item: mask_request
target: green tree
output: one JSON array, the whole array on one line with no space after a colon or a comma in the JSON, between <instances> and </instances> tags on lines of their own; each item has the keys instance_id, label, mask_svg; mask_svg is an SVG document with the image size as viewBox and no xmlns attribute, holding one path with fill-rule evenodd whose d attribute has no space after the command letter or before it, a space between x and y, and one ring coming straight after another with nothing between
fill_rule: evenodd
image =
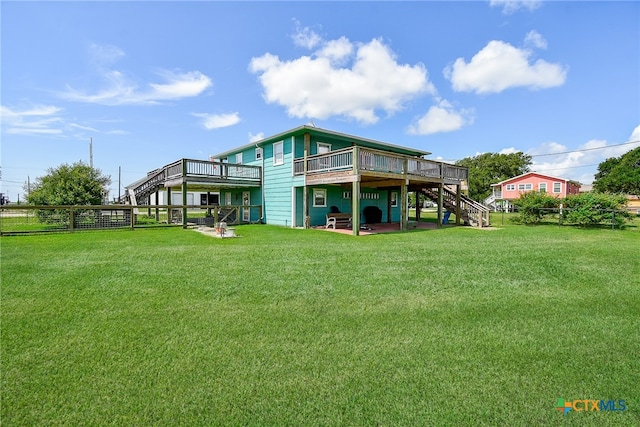
<instances>
[{"instance_id":1,"label":"green tree","mask_svg":"<svg viewBox=\"0 0 640 427\"><path fill-rule=\"evenodd\" d=\"M481 201L491 194L491 185L515 176L528 172L532 157L521 152L507 154L491 153L485 153L472 157L468 157L456 162L456 165L467 167L469 170L469 196L473 199Z\"/></svg>"},{"instance_id":2,"label":"green tree","mask_svg":"<svg viewBox=\"0 0 640 427\"><path fill-rule=\"evenodd\" d=\"M91 167L82 162L78 162L71 165L63 164L56 168L50 168L45 176L36 178L35 184L33 183L27 196L28 204L45 206L56 205L101 205L107 193L107 188L111 183L111 177L102 175L100 170ZM37 213L42 222L50 223L67 222L66 215L54 210L41 210Z\"/></svg>"},{"instance_id":3,"label":"green tree","mask_svg":"<svg viewBox=\"0 0 640 427\"><path fill-rule=\"evenodd\" d=\"M110 177L102 175L101 171L91 167L82 162L78 162L71 165L63 164L56 168L50 168L45 176L36 178L35 183L31 185L30 191L27 197L27 203L37 205L101 205L107 193L107 188L111 183Z\"/></svg>"},{"instance_id":4,"label":"green tree","mask_svg":"<svg viewBox=\"0 0 640 427\"><path fill-rule=\"evenodd\" d=\"M593 185L595 190L599 192L621 193L637 195L640 195L640 146L617 158L609 158L599 164Z\"/></svg>"}]
</instances>

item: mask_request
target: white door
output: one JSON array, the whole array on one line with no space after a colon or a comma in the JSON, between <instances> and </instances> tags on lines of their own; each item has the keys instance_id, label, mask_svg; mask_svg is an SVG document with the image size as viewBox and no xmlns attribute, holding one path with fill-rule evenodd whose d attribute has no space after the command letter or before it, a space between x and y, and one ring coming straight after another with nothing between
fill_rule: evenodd
<instances>
[{"instance_id":1,"label":"white door","mask_svg":"<svg viewBox=\"0 0 640 427\"><path fill-rule=\"evenodd\" d=\"M250 192L246 191L242 193L242 201L243 206L247 206L247 207L242 209L242 217L244 222L250 222L250 209L248 206L250 206Z\"/></svg>"}]
</instances>

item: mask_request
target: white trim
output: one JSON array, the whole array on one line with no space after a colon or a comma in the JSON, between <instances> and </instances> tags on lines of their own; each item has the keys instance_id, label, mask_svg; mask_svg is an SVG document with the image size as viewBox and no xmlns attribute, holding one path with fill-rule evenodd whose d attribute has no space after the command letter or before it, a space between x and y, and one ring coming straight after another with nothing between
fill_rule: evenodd
<instances>
[{"instance_id":1,"label":"white trim","mask_svg":"<svg viewBox=\"0 0 640 427\"><path fill-rule=\"evenodd\" d=\"M312 191L312 207L327 207L327 189L321 188L314 188ZM322 194L323 202L323 204L317 204L316 201L316 194Z\"/></svg>"},{"instance_id":2,"label":"white trim","mask_svg":"<svg viewBox=\"0 0 640 427\"><path fill-rule=\"evenodd\" d=\"M291 201L292 199L291 212L292 212L291 217L291 227L293 228L297 227L296 218L296 211L297 213L296 206L296 191L297 187L292 186L291 188L292 194ZM304 216L304 211L303 213L303 218ZM304 217L303 219L303 224L304 222Z\"/></svg>"},{"instance_id":3,"label":"white trim","mask_svg":"<svg viewBox=\"0 0 640 427\"><path fill-rule=\"evenodd\" d=\"M554 182L553 185L553 194L558 194L562 193L562 182ZM556 191L556 185L559 185L559 187L558 191Z\"/></svg>"},{"instance_id":4,"label":"white trim","mask_svg":"<svg viewBox=\"0 0 640 427\"><path fill-rule=\"evenodd\" d=\"M273 165L276 166L283 165L284 163L284 140L276 142L273 145ZM281 153L281 157L279 160L276 154L276 146L281 146L282 148Z\"/></svg>"},{"instance_id":5,"label":"white trim","mask_svg":"<svg viewBox=\"0 0 640 427\"><path fill-rule=\"evenodd\" d=\"M316 145L317 145L316 150L317 150L317 154L325 154L331 152L332 148L331 144L322 142L317 142ZM321 152L321 146L327 149L327 151L325 152Z\"/></svg>"}]
</instances>

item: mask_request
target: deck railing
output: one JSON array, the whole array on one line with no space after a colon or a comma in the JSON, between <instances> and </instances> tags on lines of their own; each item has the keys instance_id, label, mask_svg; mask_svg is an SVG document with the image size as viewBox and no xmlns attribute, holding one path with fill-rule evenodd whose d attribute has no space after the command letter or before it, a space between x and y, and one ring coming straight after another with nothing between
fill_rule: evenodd
<instances>
[{"instance_id":1,"label":"deck railing","mask_svg":"<svg viewBox=\"0 0 640 427\"><path fill-rule=\"evenodd\" d=\"M360 147L351 147L341 150L333 151L326 154L308 156L306 171L307 175L350 170L360 170L380 172L402 175L411 175L425 177L442 178L447 180L462 181L468 179L468 169L440 162L412 157L392 154ZM305 171L303 157L294 160L294 175L304 175ZM358 164L354 165L354 153L357 149Z\"/></svg>"}]
</instances>

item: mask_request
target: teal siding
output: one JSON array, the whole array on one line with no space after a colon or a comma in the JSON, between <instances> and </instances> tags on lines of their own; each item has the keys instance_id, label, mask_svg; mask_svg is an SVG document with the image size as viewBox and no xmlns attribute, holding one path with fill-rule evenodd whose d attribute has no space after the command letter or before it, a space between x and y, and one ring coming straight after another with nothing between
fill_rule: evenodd
<instances>
[{"instance_id":1,"label":"teal siding","mask_svg":"<svg viewBox=\"0 0 640 427\"><path fill-rule=\"evenodd\" d=\"M293 194L292 189L296 184L301 185L303 181L302 177L296 178L293 177L293 159L294 147L301 144L292 144L293 138L289 137L284 140L284 161L282 165L274 165L273 153L274 155L273 143L264 147L265 164L264 169L265 218L266 223L275 225L292 226L292 214ZM304 225L299 222L298 226Z\"/></svg>"}]
</instances>

